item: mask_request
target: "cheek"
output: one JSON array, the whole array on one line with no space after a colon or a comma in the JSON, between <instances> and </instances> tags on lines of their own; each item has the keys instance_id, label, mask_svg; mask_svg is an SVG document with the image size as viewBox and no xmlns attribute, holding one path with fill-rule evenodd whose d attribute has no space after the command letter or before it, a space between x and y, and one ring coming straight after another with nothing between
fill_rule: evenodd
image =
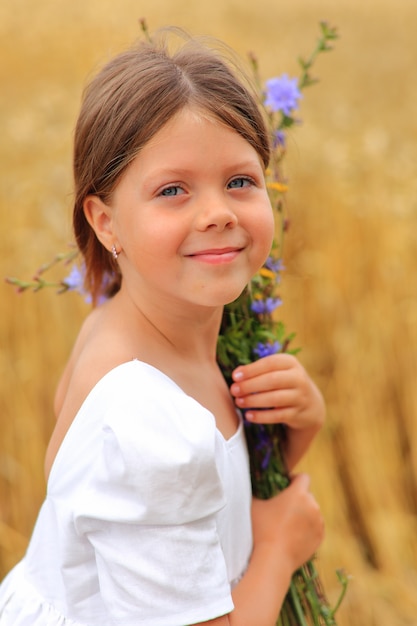
<instances>
[{"instance_id":1,"label":"cheek","mask_svg":"<svg viewBox=\"0 0 417 626\"><path fill-rule=\"evenodd\" d=\"M259 256L262 257L261 264L266 260L270 253L275 233L275 223L272 209L269 205L268 207L257 213L254 227L257 247L259 250Z\"/></svg>"},{"instance_id":2,"label":"cheek","mask_svg":"<svg viewBox=\"0 0 417 626\"><path fill-rule=\"evenodd\" d=\"M130 246L130 251L137 267L143 272L148 272L154 275L161 276L174 269L175 263L178 257L178 251L183 239L183 234L175 223L165 220L153 220L142 224L137 227L140 233L136 232L136 235Z\"/></svg>"},{"instance_id":3,"label":"cheek","mask_svg":"<svg viewBox=\"0 0 417 626\"><path fill-rule=\"evenodd\" d=\"M134 219L127 223L124 232L125 239L128 241L132 252L137 255L145 255L158 258L162 254L172 251L178 237L175 227L175 224L171 224L165 220L159 219L153 216L148 217L144 211L140 218Z\"/></svg>"}]
</instances>

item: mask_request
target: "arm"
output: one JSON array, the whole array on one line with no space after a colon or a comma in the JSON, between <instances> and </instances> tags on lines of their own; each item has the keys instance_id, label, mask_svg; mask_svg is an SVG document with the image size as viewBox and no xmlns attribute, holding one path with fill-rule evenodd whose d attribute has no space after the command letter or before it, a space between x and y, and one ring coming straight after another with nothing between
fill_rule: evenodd
<instances>
[{"instance_id":1,"label":"arm","mask_svg":"<svg viewBox=\"0 0 417 626\"><path fill-rule=\"evenodd\" d=\"M230 626L274 626L283 604L293 573L310 558L318 548L324 537L324 523L317 503L309 490L310 481L308 475L302 474L293 478L289 488L269 500L253 500L252 518L254 537L254 550L248 570L233 592L235 608L230 617Z\"/></svg>"},{"instance_id":2,"label":"arm","mask_svg":"<svg viewBox=\"0 0 417 626\"><path fill-rule=\"evenodd\" d=\"M325 411L323 399L318 389L298 360L293 355L283 354L276 354L258 360L250 364L238 367L233 373L234 383L231 387L231 392L238 407L246 410L245 417L253 422L266 423L281 423L287 426L287 438L284 451L288 467L291 470L303 456L309 447L312 441L324 423Z\"/></svg>"},{"instance_id":3,"label":"arm","mask_svg":"<svg viewBox=\"0 0 417 626\"><path fill-rule=\"evenodd\" d=\"M277 618L288 590L293 572L311 557L318 547L324 537L324 526L318 505L309 491L309 479L307 475L295 476L287 490L267 501L254 499L252 511L254 538L254 548L250 563L245 575L233 591L234 610L229 615L204 623L211 626L275 626Z\"/></svg>"}]
</instances>

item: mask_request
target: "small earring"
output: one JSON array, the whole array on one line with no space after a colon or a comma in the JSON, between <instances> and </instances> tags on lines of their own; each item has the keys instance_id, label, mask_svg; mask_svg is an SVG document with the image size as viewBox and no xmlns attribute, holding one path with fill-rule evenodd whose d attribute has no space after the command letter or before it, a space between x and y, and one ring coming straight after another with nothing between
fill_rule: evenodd
<instances>
[{"instance_id":1,"label":"small earring","mask_svg":"<svg viewBox=\"0 0 417 626\"><path fill-rule=\"evenodd\" d=\"M111 253L115 261L116 260L118 259L119 253L117 252L115 244L113 244L111 249Z\"/></svg>"}]
</instances>

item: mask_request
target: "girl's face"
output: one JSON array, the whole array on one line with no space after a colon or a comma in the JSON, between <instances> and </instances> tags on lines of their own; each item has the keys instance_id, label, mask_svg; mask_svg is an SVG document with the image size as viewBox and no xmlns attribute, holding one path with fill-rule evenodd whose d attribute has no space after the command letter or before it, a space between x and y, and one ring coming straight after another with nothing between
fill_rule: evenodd
<instances>
[{"instance_id":1,"label":"girl's face","mask_svg":"<svg viewBox=\"0 0 417 626\"><path fill-rule=\"evenodd\" d=\"M167 123L141 151L128 168L115 189L109 208L113 240L121 251L118 259L123 277L122 289L128 289L135 301L165 307L168 313L178 306L218 307L234 300L261 266L270 252L274 231L273 215L265 185L263 169L258 155L254 148L235 131L193 109L184 109Z\"/></svg>"}]
</instances>

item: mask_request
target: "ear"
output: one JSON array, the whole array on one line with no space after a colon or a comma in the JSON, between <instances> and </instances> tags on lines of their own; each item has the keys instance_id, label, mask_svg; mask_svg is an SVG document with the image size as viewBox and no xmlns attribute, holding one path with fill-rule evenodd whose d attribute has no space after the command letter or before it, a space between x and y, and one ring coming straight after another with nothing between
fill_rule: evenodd
<instances>
[{"instance_id":1,"label":"ear","mask_svg":"<svg viewBox=\"0 0 417 626\"><path fill-rule=\"evenodd\" d=\"M106 249L110 251L115 242L115 238L113 230L113 220L111 208L107 205L96 195L88 195L85 199L83 205L84 213L87 220L94 231L98 239Z\"/></svg>"}]
</instances>

